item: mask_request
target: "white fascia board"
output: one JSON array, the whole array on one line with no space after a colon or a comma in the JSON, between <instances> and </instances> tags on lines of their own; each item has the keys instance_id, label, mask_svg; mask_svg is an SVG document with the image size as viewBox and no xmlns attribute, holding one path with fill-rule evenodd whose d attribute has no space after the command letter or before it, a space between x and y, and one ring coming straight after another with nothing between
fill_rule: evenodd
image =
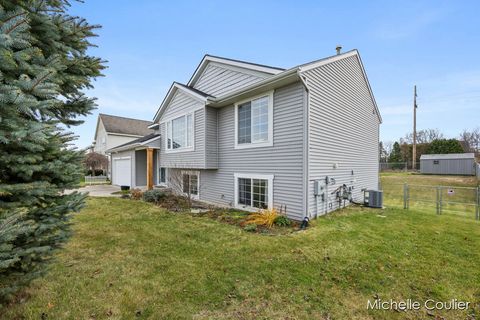
<instances>
[{"instance_id":1,"label":"white fascia board","mask_svg":"<svg viewBox=\"0 0 480 320\"><path fill-rule=\"evenodd\" d=\"M134 149L142 144L138 143L135 143L137 144L133 144L121 147L112 148L105 151L105 152L110 154L118 152L127 150Z\"/></svg>"},{"instance_id":2,"label":"white fascia board","mask_svg":"<svg viewBox=\"0 0 480 320\"><path fill-rule=\"evenodd\" d=\"M207 97L205 97L197 93L192 90L189 90L183 86L179 85L178 83L174 82L167 93L167 94L161 104L156 113L154 117L153 122L157 123L165 107L166 107L173 97L173 96L177 90L181 90L192 97L202 102L206 102L208 100Z\"/></svg>"},{"instance_id":3,"label":"white fascia board","mask_svg":"<svg viewBox=\"0 0 480 320\"><path fill-rule=\"evenodd\" d=\"M299 70L300 72L304 72L327 64L346 58L356 55L358 55L358 51L356 49L345 53L333 56L323 59L309 63L299 66Z\"/></svg>"},{"instance_id":4,"label":"white fascia board","mask_svg":"<svg viewBox=\"0 0 480 320\"><path fill-rule=\"evenodd\" d=\"M159 123L154 123L150 125L147 127L150 129L157 129L159 127Z\"/></svg>"},{"instance_id":5,"label":"white fascia board","mask_svg":"<svg viewBox=\"0 0 480 320\"><path fill-rule=\"evenodd\" d=\"M140 138L144 136L140 135L126 134L111 132L106 132L108 136L109 135L122 136L129 137Z\"/></svg>"},{"instance_id":6,"label":"white fascia board","mask_svg":"<svg viewBox=\"0 0 480 320\"><path fill-rule=\"evenodd\" d=\"M158 140L162 137L160 135L156 137L153 137L153 138L140 143L140 145L144 145L156 140Z\"/></svg>"}]
</instances>

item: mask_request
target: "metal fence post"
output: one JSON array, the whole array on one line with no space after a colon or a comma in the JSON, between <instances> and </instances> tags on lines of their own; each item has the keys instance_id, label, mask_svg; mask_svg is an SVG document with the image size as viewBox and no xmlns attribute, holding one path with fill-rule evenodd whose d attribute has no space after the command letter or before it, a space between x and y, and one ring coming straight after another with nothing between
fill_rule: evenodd
<instances>
[{"instance_id":1,"label":"metal fence post","mask_svg":"<svg viewBox=\"0 0 480 320\"><path fill-rule=\"evenodd\" d=\"M407 201L408 197L408 186L405 182L404 184L403 191L403 195L404 209L408 209Z\"/></svg>"},{"instance_id":2,"label":"metal fence post","mask_svg":"<svg viewBox=\"0 0 480 320\"><path fill-rule=\"evenodd\" d=\"M442 206L443 196L442 187L439 187L439 214L442 214Z\"/></svg>"},{"instance_id":3,"label":"metal fence post","mask_svg":"<svg viewBox=\"0 0 480 320\"><path fill-rule=\"evenodd\" d=\"M480 220L480 186L477 186L476 193L477 198L476 205L476 219L479 220Z\"/></svg>"},{"instance_id":4,"label":"metal fence post","mask_svg":"<svg viewBox=\"0 0 480 320\"><path fill-rule=\"evenodd\" d=\"M440 209L439 206L439 187L436 187L436 213L439 214L440 214L439 209Z\"/></svg>"}]
</instances>

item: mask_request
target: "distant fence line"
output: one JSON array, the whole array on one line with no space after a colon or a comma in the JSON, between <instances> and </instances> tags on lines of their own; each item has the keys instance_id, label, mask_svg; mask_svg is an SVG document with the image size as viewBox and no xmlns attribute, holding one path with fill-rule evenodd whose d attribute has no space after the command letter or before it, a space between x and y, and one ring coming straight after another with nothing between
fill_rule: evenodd
<instances>
[{"instance_id":1,"label":"distant fence line","mask_svg":"<svg viewBox=\"0 0 480 320\"><path fill-rule=\"evenodd\" d=\"M420 164L418 161L414 169L411 162L380 162L380 164L379 168L380 172L389 171L415 171L419 170L420 166Z\"/></svg>"},{"instance_id":2,"label":"distant fence line","mask_svg":"<svg viewBox=\"0 0 480 320\"><path fill-rule=\"evenodd\" d=\"M106 183L107 181L107 176L85 176L85 184L99 184Z\"/></svg>"}]
</instances>

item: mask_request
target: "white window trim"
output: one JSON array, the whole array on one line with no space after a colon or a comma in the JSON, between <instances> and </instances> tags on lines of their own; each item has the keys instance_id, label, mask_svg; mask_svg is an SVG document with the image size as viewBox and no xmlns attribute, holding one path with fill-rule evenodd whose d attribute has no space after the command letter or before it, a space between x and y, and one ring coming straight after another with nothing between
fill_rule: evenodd
<instances>
[{"instance_id":1,"label":"white window trim","mask_svg":"<svg viewBox=\"0 0 480 320\"><path fill-rule=\"evenodd\" d=\"M164 138L165 146L165 153L174 153L183 152L194 151L195 149L195 110L193 111L176 115L171 117L166 120L162 121L162 124L164 124L165 130L165 140ZM185 117L189 115L193 116L192 117L192 146L179 148L175 149L168 149L168 133L167 131L168 127L167 123L172 123L172 121L181 117Z\"/></svg>"},{"instance_id":2,"label":"white window trim","mask_svg":"<svg viewBox=\"0 0 480 320\"><path fill-rule=\"evenodd\" d=\"M238 192L239 191L238 186L238 178L257 179L261 179L268 180L268 209L273 209L273 189L274 175L257 174L241 173L234 173L234 207L243 210L247 211L256 212L260 210L259 208L248 206L243 205L238 203L239 199Z\"/></svg>"},{"instance_id":3,"label":"white window trim","mask_svg":"<svg viewBox=\"0 0 480 320\"><path fill-rule=\"evenodd\" d=\"M157 179L157 185L160 186L167 186L168 180L168 168L160 166L158 166ZM161 182L161 178L160 171L161 168L164 168L165 170L165 178L166 178L165 182Z\"/></svg>"},{"instance_id":4,"label":"white window trim","mask_svg":"<svg viewBox=\"0 0 480 320\"><path fill-rule=\"evenodd\" d=\"M183 174L196 175L197 175L197 195L195 195L191 194L191 198L195 200L199 200L200 198L200 171L184 170L181 171L182 176L181 178L182 184L181 188L182 186L181 193L182 193L186 196L188 196L188 194L183 192Z\"/></svg>"},{"instance_id":5,"label":"white window trim","mask_svg":"<svg viewBox=\"0 0 480 320\"><path fill-rule=\"evenodd\" d=\"M273 146L273 95L274 91L272 90L261 94L235 103L234 108L234 128L235 132L234 137L235 141L234 142L234 149L243 149L252 148ZM255 143L255 142L250 143L238 144L238 107L242 104L268 95L268 140L265 142L259 142Z\"/></svg>"}]
</instances>

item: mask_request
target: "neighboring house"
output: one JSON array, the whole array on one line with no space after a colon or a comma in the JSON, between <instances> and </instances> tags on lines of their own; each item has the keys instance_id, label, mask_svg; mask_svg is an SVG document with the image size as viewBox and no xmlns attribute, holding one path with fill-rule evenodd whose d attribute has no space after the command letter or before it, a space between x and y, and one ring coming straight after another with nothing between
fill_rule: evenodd
<instances>
[{"instance_id":1,"label":"neighboring house","mask_svg":"<svg viewBox=\"0 0 480 320\"><path fill-rule=\"evenodd\" d=\"M149 121L141 120L103 114L99 114L93 143L89 150L93 150L94 152L106 155L107 150L132 141L145 136L146 135L153 133L153 131L147 127L152 123Z\"/></svg>"},{"instance_id":2,"label":"neighboring house","mask_svg":"<svg viewBox=\"0 0 480 320\"><path fill-rule=\"evenodd\" d=\"M336 209L343 203L341 190L344 185L355 201L363 202L363 190L377 189L379 184L379 128L381 117L357 49L288 69L265 66L253 63L206 55L200 63L187 84L173 83L155 115L152 127L156 133L146 141L139 141L111 150L113 166L113 182L126 181L131 187L161 185L175 187L205 202L248 210L257 210L261 208L284 208L291 219L301 220L306 216L314 217ZM175 186L180 177L181 186Z\"/></svg>"},{"instance_id":3,"label":"neighboring house","mask_svg":"<svg viewBox=\"0 0 480 320\"><path fill-rule=\"evenodd\" d=\"M420 158L420 172L423 174L454 175L476 175L477 166L474 153L456 153L454 154L423 154Z\"/></svg>"}]
</instances>

